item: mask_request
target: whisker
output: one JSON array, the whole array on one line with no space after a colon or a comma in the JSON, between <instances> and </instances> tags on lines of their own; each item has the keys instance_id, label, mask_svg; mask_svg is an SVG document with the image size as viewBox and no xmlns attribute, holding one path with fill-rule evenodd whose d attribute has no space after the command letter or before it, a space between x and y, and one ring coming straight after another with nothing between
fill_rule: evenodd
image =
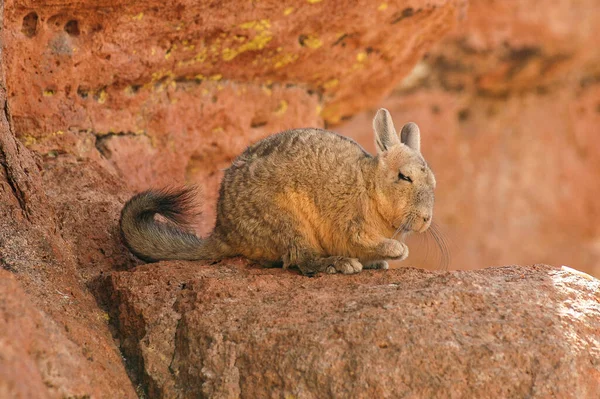
<instances>
[{"instance_id":1,"label":"whisker","mask_svg":"<svg viewBox=\"0 0 600 399\"><path fill-rule=\"evenodd\" d=\"M395 239L398 234L402 229L403 231L403 227L402 225L398 227L393 234L391 238L391 239Z\"/></svg>"},{"instance_id":2,"label":"whisker","mask_svg":"<svg viewBox=\"0 0 600 399\"><path fill-rule=\"evenodd\" d=\"M423 241L425 244L425 254L424 261L426 264L429 258L430 250L430 242L429 237L430 233L429 229L424 233L426 234L420 234L420 242L421 248L423 245Z\"/></svg>"},{"instance_id":3,"label":"whisker","mask_svg":"<svg viewBox=\"0 0 600 399\"><path fill-rule=\"evenodd\" d=\"M432 223L430 227L431 235L435 241L440 251L441 256L441 260L440 264L442 270L447 271L450 260L450 255L449 246L447 241L445 237L442 233L437 224Z\"/></svg>"},{"instance_id":4,"label":"whisker","mask_svg":"<svg viewBox=\"0 0 600 399\"><path fill-rule=\"evenodd\" d=\"M395 231L391 238L391 239L395 239L398 234L398 233L403 232L410 223L410 216L411 218L410 214L409 216L405 218L405 220ZM402 217L398 219L399 220L403 219L402 218ZM396 224L397 222L393 223Z\"/></svg>"}]
</instances>

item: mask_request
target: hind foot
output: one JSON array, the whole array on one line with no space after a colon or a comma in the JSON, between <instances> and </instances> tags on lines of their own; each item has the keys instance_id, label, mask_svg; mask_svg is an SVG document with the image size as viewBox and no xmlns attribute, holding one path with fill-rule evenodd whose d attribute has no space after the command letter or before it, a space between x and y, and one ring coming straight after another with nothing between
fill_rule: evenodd
<instances>
[{"instance_id":1,"label":"hind foot","mask_svg":"<svg viewBox=\"0 0 600 399\"><path fill-rule=\"evenodd\" d=\"M351 258L337 258L331 265L327 266L326 271L329 274L341 273L344 274L354 274L359 272L363 270L363 266L357 259Z\"/></svg>"},{"instance_id":2,"label":"hind foot","mask_svg":"<svg viewBox=\"0 0 600 399\"><path fill-rule=\"evenodd\" d=\"M363 269L363 265L357 259L341 257L328 257L324 258L311 258L298 263L298 266L303 275L312 276L318 273L323 272L330 274L342 273L343 274L354 274L359 272Z\"/></svg>"},{"instance_id":3,"label":"hind foot","mask_svg":"<svg viewBox=\"0 0 600 399\"><path fill-rule=\"evenodd\" d=\"M389 269L389 265L387 261L381 260L377 261L367 262L363 265L364 269L376 269L385 270Z\"/></svg>"}]
</instances>

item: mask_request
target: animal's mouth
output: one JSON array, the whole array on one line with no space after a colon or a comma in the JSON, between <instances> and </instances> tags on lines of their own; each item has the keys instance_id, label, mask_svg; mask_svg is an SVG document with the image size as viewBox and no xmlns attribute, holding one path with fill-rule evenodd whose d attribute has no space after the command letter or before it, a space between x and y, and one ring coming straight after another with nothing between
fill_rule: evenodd
<instances>
[{"instance_id":1,"label":"animal's mouth","mask_svg":"<svg viewBox=\"0 0 600 399\"><path fill-rule=\"evenodd\" d=\"M392 226L395 232L394 236L398 236L403 238L412 233L423 233L428 230L432 222L430 221L420 224L412 223L409 225L404 225L396 226L392 224Z\"/></svg>"},{"instance_id":2,"label":"animal's mouth","mask_svg":"<svg viewBox=\"0 0 600 399\"><path fill-rule=\"evenodd\" d=\"M423 233L428 230L430 226L430 222L427 222L426 224L425 222L417 232L419 233Z\"/></svg>"},{"instance_id":3,"label":"animal's mouth","mask_svg":"<svg viewBox=\"0 0 600 399\"><path fill-rule=\"evenodd\" d=\"M411 227L409 226L396 226L392 223L392 227L394 231L392 238L400 241L404 241L405 238L413 232L413 230L409 228Z\"/></svg>"}]
</instances>

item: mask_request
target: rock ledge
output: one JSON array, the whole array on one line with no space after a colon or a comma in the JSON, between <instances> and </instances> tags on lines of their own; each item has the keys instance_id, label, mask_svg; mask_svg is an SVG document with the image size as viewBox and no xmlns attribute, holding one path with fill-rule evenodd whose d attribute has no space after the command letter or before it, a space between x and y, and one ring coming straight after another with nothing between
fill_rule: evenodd
<instances>
[{"instance_id":1,"label":"rock ledge","mask_svg":"<svg viewBox=\"0 0 600 399\"><path fill-rule=\"evenodd\" d=\"M465 272L431 272L410 268L364 273L354 276L325 276L309 279L289 271L252 268L240 262L207 266L183 262L167 262L141 266L133 271L113 273L106 285L112 303L119 304L110 313L121 333L122 347L141 381L148 385L150 397L419 397L563 397L592 398L600 391L600 280L542 265L526 267L512 266Z\"/></svg>"}]
</instances>

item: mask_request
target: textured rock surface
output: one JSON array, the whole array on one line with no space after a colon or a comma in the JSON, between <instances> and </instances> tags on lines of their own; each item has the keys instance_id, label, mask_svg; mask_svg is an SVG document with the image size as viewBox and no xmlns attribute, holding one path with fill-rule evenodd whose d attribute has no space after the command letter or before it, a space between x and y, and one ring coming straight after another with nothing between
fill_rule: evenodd
<instances>
[{"instance_id":1,"label":"textured rock surface","mask_svg":"<svg viewBox=\"0 0 600 399\"><path fill-rule=\"evenodd\" d=\"M132 272L114 273L106 286L116 306L110 311L121 332L127 355L137 360L138 375L150 384L152 397L299 397L562 397L595 398L600 387L600 280L545 266L493 268L474 272L430 272L409 268L378 272L364 272L355 276L325 276L309 279L289 271L249 268L243 264L204 266L180 261L138 267Z\"/></svg>"},{"instance_id":2,"label":"textured rock surface","mask_svg":"<svg viewBox=\"0 0 600 399\"><path fill-rule=\"evenodd\" d=\"M46 398L87 397L94 398L135 397L133 391L109 337L102 337L95 326L79 326L77 331L70 330L75 326L76 322L65 322L58 316L40 310L39 300L34 300L24 292L15 276L7 271L0 269L0 320L2 324L0 331L0 398ZM67 315L80 305L71 291L61 292L57 290L49 295L48 300L57 303ZM100 337L101 342L92 342ZM80 336L73 340L73 334ZM88 333L87 339L82 337ZM107 362L107 357L113 364Z\"/></svg>"},{"instance_id":3,"label":"textured rock surface","mask_svg":"<svg viewBox=\"0 0 600 399\"><path fill-rule=\"evenodd\" d=\"M0 73L0 325L0 397L88 397L109 398L118 397L131 398L136 396L126 372L119 353L109 331L106 314L99 309L94 299L80 279L70 245L61 235L57 213L45 191L39 165L27 149L15 139L6 113L4 84ZM85 186L79 186L80 193L86 193Z\"/></svg>"},{"instance_id":4,"label":"textured rock surface","mask_svg":"<svg viewBox=\"0 0 600 399\"><path fill-rule=\"evenodd\" d=\"M3 278L0 288L1 318L11 325L0 334L0 396L99 397L135 397L135 393L109 331L107 315L97 306L98 284L109 271L127 269L136 263L121 245L116 228L119 210L131 191L154 185L202 181L208 203L212 208L222 168L249 143L278 130L301 126L323 126L326 120L334 122L375 102L396 84L433 42L455 25L465 1L457 0L386 2L378 5L363 1L348 5L341 1L299 2L286 5L274 2L149 1L145 2L6 0L0 13L2 40L0 87L0 258ZM169 381L171 371L161 368L162 375L153 372L153 379ZM206 230L212 222L210 208L199 230ZM146 390L161 389L168 391L169 385L156 382Z\"/></svg>"},{"instance_id":5,"label":"textured rock surface","mask_svg":"<svg viewBox=\"0 0 600 399\"><path fill-rule=\"evenodd\" d=\"M45 398L49 397L49 388L44 384L42 375L30 353L32 344L40 344L32 335L36 329L35 325L40 323L40 318L29 302L12 274L4 270L0 270L0 293L2 297L0 304L0 319L4 325L0 332L0 397L5 398Z\"/></svg>"},{"instance_id":6,"label":"textured rock surface","mask_svg":"<svg viewBox=\"0 0 600 399\"><path fill-rule=\"evenodd\" d=\"M466 3L462 0L407 0L376 3L365 0L349 3L341 0L280 2L199 1L181 0L132 2L59 0L46 4L23 0L7 0L5 24L6 69L16 134L28 147L46 155L69 153L79 157L96 157L96 147L133 190L182 182L203 182L208 204L213 204L222 169L251 142L286 128L323 125L323 120L335 122L377 102L397 84L433 43L454 26ZM206 213L209 226L212 218L212 205Z\"/></svg>"},{"instance_id":7,"label":"textured rock surface","mask_svg":"<svg viewBox=\"0 0 600 399\"><path fill-rule=\"evenodd\" d=\"M285 128L334 124L377 102L399 82L428 49L458 22L465 9L463 0L352 2L337 0L281 2L146 1L8 0L3 2L0 89L0 373L0 397L136 397L119 352L109 332L108 315L95 303L100 296L111 310L112 324L135 382L153 398L201 395L260 397L271 384L281 393L302 397L363 393L371 395L486 396L588 397L599 389L598 318L598 281L544 267L495 269L470 273L429 273L412 269L308 279L284 271L249 269L240 261L212 267L173 262L125 271L136 263L121 245L116 228L119 209L132 191L155 185L201 182L208 208L199 231L210 228L217 184L223 169L248 143ZM432 51L385 103L399 119L416 119L427 136L425 152L439 176L438 219L453 241L453 268L494 263L561 262L584 268L599 261L597 187L585 181L598 181L598 146L590 126L599 126L599 50L596 45L600 20L594 1L556 1L543 9L529 1L493 3L474 0L463 29ZM344 132L371 132L367 114L354 119ZM415 250L408 265L426 265Z\"/></svg>"},{"instance_id":8,"label":"textured rock surface","mask_svg":"<svg viewBox=\"0 0 600 399\"><path fill-rule=\"evenodd\" d=\"M62 238L60 226L60 212L56 212L40 172L42 168L41 162L15 138L6 98L4 78L0 69L0 325L0 397L20 398L39 397L66 397L131 398L136 396L126 372L119 352L110 334L106 314L98 308L95 300L80 279L70 243ZM87 191L84 184L77 188L83 196ZM93 175L89 171L79 169L79 173ZM64 178L51 182L54 186Z\"/></svg>"},{"instance_id":9,"label":"textured rock surface","mask_svg":"<svg viewBox=\"0 0 600 399\"><path fill-rule=\"evenodd\" d=\"M482 265L545 263L570 266L600 276L600 185L592 183L600 180L600 142L597 137L600 120L600 14L595 1L576 2L561 0L541 8L533 1L506 1L502 2L472 1L466 19L459 32L439 43L390 97L382 102L400 122L414 120L422 128L424 152L438 178L435 218L451 243L452 261L449 268L477 268ZM356 138L368 148L373 148L370 127L374 109L357 117L339 130ZM432 248L425 259L425 247L415 240L408 263L417 266L437 267L438 261Z\"/></svg>"}]
</instances>

